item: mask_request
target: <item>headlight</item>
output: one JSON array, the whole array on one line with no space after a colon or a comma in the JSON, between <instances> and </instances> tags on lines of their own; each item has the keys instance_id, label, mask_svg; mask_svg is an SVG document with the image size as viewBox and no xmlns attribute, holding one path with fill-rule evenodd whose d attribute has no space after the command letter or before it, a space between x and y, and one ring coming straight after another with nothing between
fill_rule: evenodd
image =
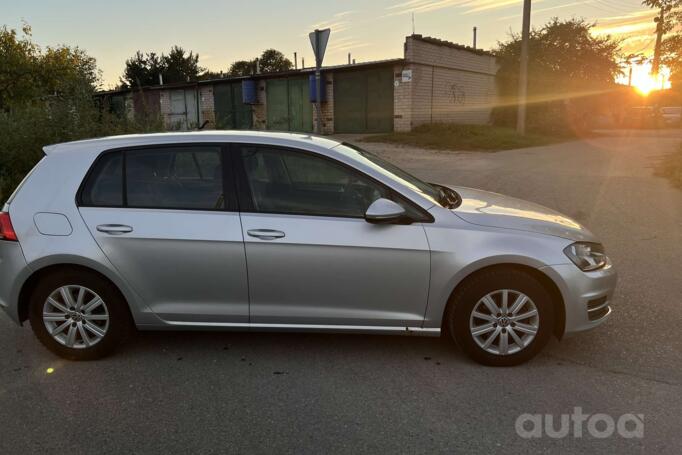
<instances>
[{"instance_id":1,"label":"headlight","mask_svg":"<svg viewBox=\"0 0 682 455\"><path fill-rule=\"evenodd\" d=\"M585 271L592 271L603 267L607 264L608 259L605 253L603 245L597 243L585 242L577 242L565 248L564 252L572 262L582 270Z\"/></svg>"}]
</instances>

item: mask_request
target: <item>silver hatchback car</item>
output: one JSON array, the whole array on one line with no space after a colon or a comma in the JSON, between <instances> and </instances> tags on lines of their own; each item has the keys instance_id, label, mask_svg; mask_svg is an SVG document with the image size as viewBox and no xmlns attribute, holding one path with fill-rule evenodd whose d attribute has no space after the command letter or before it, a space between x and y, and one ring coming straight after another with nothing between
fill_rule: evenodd
<instances>
[{"instance_id":1,"label":"silver hatchback car","mask_svg":"<svg viewBox=\"0 0 682 455\"><path fill-rule=\"evenodd\" d=\"M230 132L197 132L113 137L47 146L43 157L7 202L0 216L0 307L19 325L28 319L38 339L53 352L70 360L95 359L110 353L136 327L141 330L176 329L291 330L430 335L448 334L472 358L486 365L516 365L536 355L550 338L591 329L608 319L617 275L595 236L574 220L539 205L485 191L424 182L376 156L354 146L324 138L282 133Z\"/></svg>"}]
</instances>

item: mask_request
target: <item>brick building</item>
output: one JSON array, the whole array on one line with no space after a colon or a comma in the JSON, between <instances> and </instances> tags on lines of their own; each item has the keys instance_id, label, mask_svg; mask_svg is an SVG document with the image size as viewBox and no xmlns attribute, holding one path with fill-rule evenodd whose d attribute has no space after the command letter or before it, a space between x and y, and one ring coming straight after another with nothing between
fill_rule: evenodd
<instances>
[{"instance_id":1,"label":"brick building","mask_svg":"<svg viewBox=\"0 0 682 455\"><path fill-rule=\"evenodd\" d=\"M490 121L491 110L497 101L495 77L497 70L496 58L487 52L420 35L411 35L406 38L403 58L346 65L324 67L322 73L324 84L322 100L323 133L367 133L397 131L409 131L419 125L438 122L485 124ZM137 90L102 92L99 96L109 100L110 106L124 106L123 111L130 116L139 115L140 106L144 105L145 113L158 113L168 129L192 129L207 122L205 128L275 130L312 132L317 116L311 100L314 96L314 69L306 68L281 73L259 74L251 76L147 87ZM149 100L142 104L139 99Z\"/></svg>"}]
</instances>

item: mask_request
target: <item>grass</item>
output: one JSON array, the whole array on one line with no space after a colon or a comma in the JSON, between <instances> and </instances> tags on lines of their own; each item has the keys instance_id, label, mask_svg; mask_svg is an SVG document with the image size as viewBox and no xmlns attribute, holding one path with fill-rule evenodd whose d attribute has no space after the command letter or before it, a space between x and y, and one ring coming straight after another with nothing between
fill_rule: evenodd
<instances>
[{"instance_id":1,"label":"grass","mask_svg":"<svg viewBox=\"0 0 682 455\"><path fill-rule=\"evenodd\" d=\"M515 129L511 128L482 125L440 124L439 123L418 126L411 132L398 132L365 137L362 141L393 143L425 148L459 151L496 151L545 145L573 139L568 136L548 136L530 133L524 136L519 135Z\"/></svg>"},{"instance_id":2,"label":"grass","mask_svg":"<svg viewBox=\"0 0 682 455\"><path fill-rule=\"evenodd\" d=\"M668 155L657 164L655 171L656 175L667 178L675 187L682 189L682 144L678 152Z\"/></svg>"}]
</instances>

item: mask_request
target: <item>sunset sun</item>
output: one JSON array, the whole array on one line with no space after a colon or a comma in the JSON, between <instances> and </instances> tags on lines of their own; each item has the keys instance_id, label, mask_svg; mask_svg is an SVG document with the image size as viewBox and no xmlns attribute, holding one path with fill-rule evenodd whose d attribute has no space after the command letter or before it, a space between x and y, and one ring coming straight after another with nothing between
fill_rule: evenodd
<instances>
[{"instance_id":1,"label":"sunset sun","mask_svg":"<svg viewBox=\"0 0 682 455\"><path fill-rule=\"evenodd\" d=\"M645 74L638 78L633 80L633 85L638 93L644 96L646 96L658 86L657 82L650 74Z\"/></svg>"}]
</instances>

